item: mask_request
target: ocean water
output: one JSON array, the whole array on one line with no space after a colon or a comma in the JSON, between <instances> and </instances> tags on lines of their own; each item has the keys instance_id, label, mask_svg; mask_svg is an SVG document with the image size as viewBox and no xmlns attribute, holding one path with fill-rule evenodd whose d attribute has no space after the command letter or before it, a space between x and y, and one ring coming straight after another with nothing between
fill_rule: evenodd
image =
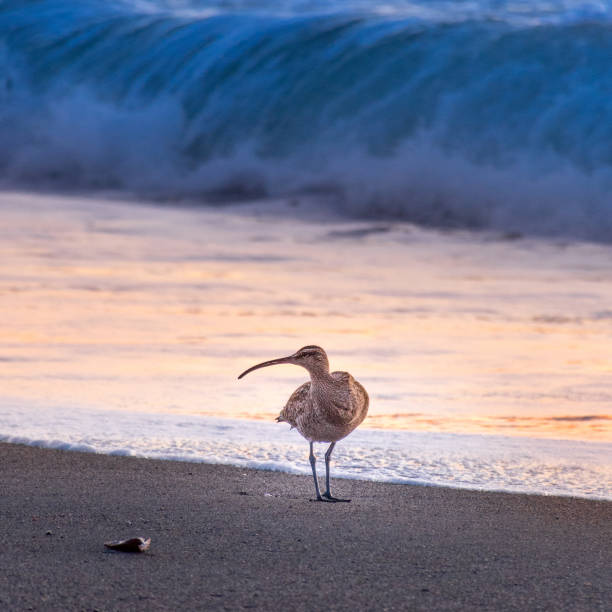
<instances>
[{"instance_id":1,"label":"ocean water","mask_svg":"<svg viewBox=\"0 0 612 612\"><path fill-rule=\"evenodd\" d=\"M612 499L612 392L610 388L612 323L612 10L611 2L391 1L387 2L134 0L2 0L0 10L0 439L46 446L308 472L305 441L272 420L306 374L297 368L270 368L237 382L236 375L256 362L288 354L309 343L325 346L333 368L350 371L371 392L370 414L363 427L337 446L334 474L345 477Z\"/></svg>"},{"instance_id":2,"label":"ocean water","mask_svg":"<svg viewBox=\"0 0 612 612\"><path fill-rule=\"evenodd\" d=\"M518 1L328 1L68 0L0 2L0 175L7 186L71 189L121 189L165 200L184 196L195 199L327 193L326 207L352 217L395 218L435 227L482 228L610 241L612 234L612 74L608 68L612 50L612 5L608 0Z\"/></svg>"},{"instance_id":3,"label":"ocean water","mask_svg":"<svg viewBox=\"0 0 612 612\"><path fill-rule=\"evenodd\" d=\"M325 346L333 369L349 370L368 390L371 398L369 416L359 430L338 444L333 473L346 477L612 499L612 428L609 349L612 332L612 246L536 239L505 240L493 235L425 230L408 224L311 219L312 201L260 201L216 208L161 206L88 196L54 196L4 192L0 202L0 439L68 449L223 463L308 473L307 442L274 419L292 391L307 379L306 371L290 366L263 369L237 381L238 374L255 363L291 353L309 343Z\"/></svg>"}]
</instances>

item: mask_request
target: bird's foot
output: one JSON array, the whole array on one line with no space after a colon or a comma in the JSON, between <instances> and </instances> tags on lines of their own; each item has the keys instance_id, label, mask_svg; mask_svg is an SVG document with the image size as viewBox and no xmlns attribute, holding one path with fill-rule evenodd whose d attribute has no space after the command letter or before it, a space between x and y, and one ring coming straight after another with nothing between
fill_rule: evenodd
<instances>
[{"instance_id":1,"label":"bird's foot","mask_svg":"<svg viewBox=\"0 0 612 612\"><path fill-rule=\"evenodd\" d=\"M345 499L333 497L329 492L326 492L322 494L322 501L333 502L349 502L352 500L348 499Z\"/></svg>"},{"instance_id":2,"label":"bird's foot","mask_svg":"<svg viewBox=\"0 0 612 612\"><path fill-rule=\"evenodd\" d=\"M346 499L341 499L335 498L330 495L330 497L324 494L314 499L310 499L309 501L314 502L325 502L329 503L342 502L350 502L350 500Z\"/></svg>"}]
</instances>

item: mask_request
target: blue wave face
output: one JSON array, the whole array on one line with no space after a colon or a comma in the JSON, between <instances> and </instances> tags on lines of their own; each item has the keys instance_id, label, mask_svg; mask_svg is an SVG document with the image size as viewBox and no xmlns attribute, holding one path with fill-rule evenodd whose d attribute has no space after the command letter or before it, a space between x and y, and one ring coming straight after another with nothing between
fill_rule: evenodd
<instances>
[{"instance_id":1,"label":"blue wave face","mask_svg":"<svg viewBox=\"0 0 612 612\"><path fill-rule=\"evenodd\" d=\"M370 3L288 2L109 2L48 0L43 2L0 2L0 127L0 173L6 184L38 184L85 188L118 188L169 196L195 196L222 191L253 194L281 194L316 188L335 193L335 205L351 215L400 217L423 224L478 227L612 239L612 28L609 4L565 2L553 11L550 4L503 2L387 2L384 6Z\"/></svg>"}]
</instances>

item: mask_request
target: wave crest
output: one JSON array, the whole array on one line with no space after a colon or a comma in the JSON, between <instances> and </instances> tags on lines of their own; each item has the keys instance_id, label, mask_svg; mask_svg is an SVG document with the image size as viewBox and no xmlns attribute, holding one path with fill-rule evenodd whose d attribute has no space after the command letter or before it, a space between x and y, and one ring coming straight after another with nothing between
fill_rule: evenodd
<instances>
[{"instance_id":1,"label":"wave crest","mask_svg":"<svg viewBox=\"0 0 612 612\"><path fill-rule=\"evenodd\" d=\"M499 229L609 240L612 235L612 73L608 70L612 49L612 28L606 15L543 25L488 20L485 2L481 15L451 23L394 14L302 12L285 15L214 10L207 13L148 9L160 5L51 0L43 3L6 2L0 10L1 73L5 75L0 84L0 172L5 184L124 189L164 197L201 197L222 191L245 195L286 194L315 189L333 193L335 206L350 215L396 217L428 225Z\"/></svg>"}]
</instances>

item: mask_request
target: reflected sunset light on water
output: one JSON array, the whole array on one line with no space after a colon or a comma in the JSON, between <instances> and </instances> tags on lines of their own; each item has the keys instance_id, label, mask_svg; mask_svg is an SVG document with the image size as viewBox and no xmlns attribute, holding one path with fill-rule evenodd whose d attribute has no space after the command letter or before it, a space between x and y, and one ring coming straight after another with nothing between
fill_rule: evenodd
<instances>
[{"instance_id":1,"label":"reflected sunset light on water","mask_svg":"<svg viewBox=\"0 0 612 612\"><path fill-rule=\"evenodd\" d=\"M371 396L370 414L363 427L465 433L485 433L612 442L610 341L612 336L612 247L559 241L503 240L494 236L424 231L405 224L294 221L285 215L285 202L199 210L89 200L85 207L77 199L4 194L0 235L0 354L2 394L5 402L273 420L293 389L306 379L306 372L290 366L258 373L259 383L235 380L237 375L252 363L289 354L303 345L317 343L327 350L333 369L348 370L365 385Z\"/></svg>"}]
</instances>

